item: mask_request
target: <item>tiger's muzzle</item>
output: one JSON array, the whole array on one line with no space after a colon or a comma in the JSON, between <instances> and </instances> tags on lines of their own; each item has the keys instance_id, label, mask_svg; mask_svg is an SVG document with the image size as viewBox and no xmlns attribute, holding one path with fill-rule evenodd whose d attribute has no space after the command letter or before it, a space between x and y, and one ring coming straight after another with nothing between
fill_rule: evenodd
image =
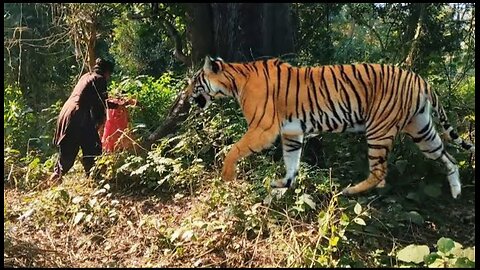
<instances>
[{"instance_id":1,"label":"tiger's muzzle","mask_svg":"<svg viewBox=\"0 0 480 270\"><path fill-rule=\"evenodd\" d=\"M193 101L200 109L204 110L209 106L212 101L212 98L214 98L207 93L194 93L190 99L191 104Z\"/></svg>"}]
</instances>

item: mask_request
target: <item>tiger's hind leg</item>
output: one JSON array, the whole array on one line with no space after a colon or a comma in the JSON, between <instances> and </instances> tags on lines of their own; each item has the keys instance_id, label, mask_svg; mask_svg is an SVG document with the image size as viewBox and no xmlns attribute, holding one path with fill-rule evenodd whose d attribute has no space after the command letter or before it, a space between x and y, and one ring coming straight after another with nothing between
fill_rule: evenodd
<instances>
[{"instance_id":1,"label":"tiger's hind leg","mask_svg":"<svg viewBox=\"0 0 480 270\"><path fill-rule=\"evenodd\" d=\"M436 160L440 159L444 164L447 170L447 177L450 186L452 197L455 198L461 193L461 185L458 168L453 157L446 152L442 141L432 122L432 119L428 110L424 110L426 111L414 117L408 125L403 130L410 136L425 156L431 159Z\"/></svg>"},{"instance_id":2,"label":"tiger's hind leg","mask_svg":"<svg viewBox=\"0 0 480 270\"><path fill-rule=\"evenodd\" d=\"M283 155L286 171L285 177L276 181L271 183L271 188L279 188L290 187L294 182L296 176L298 172L301 154L302 151L303 135L292 135L282 134L282 145Z\"/></svg>"},{"instance_id":3,"label":"tiger's hind leg","mask_svg":"<svg viewBox=\"0 0 480 270\"><path fill-rule=\"evenodd\" d=\"M368 154L370 172L368 178L354 186L345 188L341 193L345 195L351 195L369 190L374 187L383 187L385 184L385 177L387 173L387 162L388 154L392 148L393 140L396 135L396 127L386 132L377 132L373 134L367 134Z\"/></svg>"}]
</instances>

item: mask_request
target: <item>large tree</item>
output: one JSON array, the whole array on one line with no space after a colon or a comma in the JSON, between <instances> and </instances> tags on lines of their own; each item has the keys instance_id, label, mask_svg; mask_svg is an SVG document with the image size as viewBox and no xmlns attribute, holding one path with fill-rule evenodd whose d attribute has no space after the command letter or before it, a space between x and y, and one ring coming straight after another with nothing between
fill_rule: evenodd
<instances>
[{"instance_id":1,"label":"large tree","mask_svg":"<svg viewBox=\"0 0 480 270\"><path fill-rule=\"evenodd\" d=\"M187 34L188 41L191 45L191 51L187 53L180 34L175 27L165 10L154 4L152 8L158 17L164 21L164 25L171 37L175 42L175 56L186 65L193 68L198 68L199 64L206 55L217 56L227 61L251 61L263 57L276 57L289 54L294 52L294 40L292 22L291 4L286 3L210 3L206 4L186 4L186 15L188 19ZM182 92L178 97L164 123L148 137L148 144L175 131L179 123L186 119L190 106Z\"/></svg>"}]
</instances>

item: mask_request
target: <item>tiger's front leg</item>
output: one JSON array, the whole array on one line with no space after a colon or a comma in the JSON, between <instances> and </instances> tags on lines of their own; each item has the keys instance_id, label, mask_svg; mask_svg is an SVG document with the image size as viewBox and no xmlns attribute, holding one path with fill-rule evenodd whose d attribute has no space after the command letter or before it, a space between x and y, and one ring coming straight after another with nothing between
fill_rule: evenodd
<instances>
[{"instance_id":1,"label":"tiger's front leg","mask_svg":"<svg viewBox=\"0 0 480 270\"><path fill-rule=\"evenodd\" d=\"M256 129L249 129L239 141L235 143L226 156L224 160L224 163L222 171L222 179L229 181L234 179L236 175L236 165L238 161L242 158L246 157L255 152L259 152L264 149L268 148L271 146L278 135L278 131L273 128L268 130L258 128Z\"/></svg>"},{"instance_id":2,"label":"tiger's front leg","mask_svg":"<svg viewBox=\"0 0 480 270\"><path fill-rule=\"evenodd\" d=\"M282 134L282 145L283 155L286 171L285 177L276 181L271 183L271 188L280 188L289 187L293 184L298 173L304 135L290 135Z\"/></svg>"}]
</instances>

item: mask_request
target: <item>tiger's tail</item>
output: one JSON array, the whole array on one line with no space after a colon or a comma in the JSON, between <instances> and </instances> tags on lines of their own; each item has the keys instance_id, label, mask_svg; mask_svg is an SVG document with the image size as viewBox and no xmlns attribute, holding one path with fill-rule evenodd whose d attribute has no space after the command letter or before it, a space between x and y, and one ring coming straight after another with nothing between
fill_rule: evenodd
<instances>
[{"instance_id":1,"label":"tiger's tail","mask_svg":"<svg viewBox=\"0 0 480 270\"><path fill-rule=\"evenodd\" d=\"M475 153L475 147L473 144L462 139L450 124L449 124L447 116L443 107L440 103L438 97L435 92L428 86L427 89L428 97L432 104L433 108L437 114L439 118L441 126L442 126L443 132L449 140L452 140L458 145L470 152Z\"/></svg>"}]
</instances>

